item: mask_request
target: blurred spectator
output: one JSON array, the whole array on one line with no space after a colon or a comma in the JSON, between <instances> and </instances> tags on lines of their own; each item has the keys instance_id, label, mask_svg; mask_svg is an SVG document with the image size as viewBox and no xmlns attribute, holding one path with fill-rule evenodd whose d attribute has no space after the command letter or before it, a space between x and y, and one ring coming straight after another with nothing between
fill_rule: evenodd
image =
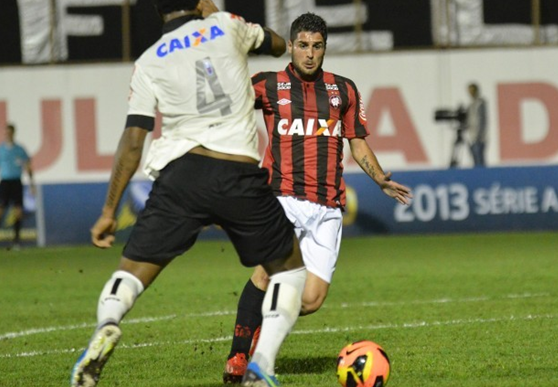
<instances>
[{"instance_id":1,"label":"blurred spectator","mask_svg":"<svg viewBox=\"0 0 558 387\"><path fill-rule=\"evenodd\" d=\"M485 160L485 151L487 139L487 114L486 101L480 95L480 91L479 86L475 83L470 83L468 86L468 92L471 98L471 102L467 109L466 130L466 134L473 159L475 167L483 167L486 165Z\"/></svg>"}]
</instances>

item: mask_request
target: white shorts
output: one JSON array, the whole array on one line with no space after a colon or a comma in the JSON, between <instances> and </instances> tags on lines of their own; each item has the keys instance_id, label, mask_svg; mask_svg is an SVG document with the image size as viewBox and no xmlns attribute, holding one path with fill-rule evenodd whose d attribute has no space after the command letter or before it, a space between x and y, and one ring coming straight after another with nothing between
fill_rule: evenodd
<instances>
[{"instance_id":1,"label":"white shorts","mask_svg":"<svg viewBox=\"0 0 558 387\"><path fill-rule=\"evenodd\" d=\"M295 225L295 232L298 238L304 262L308 271L322 279L330 284L335 269L340 247L343 219L341 210L338 208L332 208L312 202L288 196L281 196L277 198L283 207L288 218Z\"/></svg>"}]
</instances>

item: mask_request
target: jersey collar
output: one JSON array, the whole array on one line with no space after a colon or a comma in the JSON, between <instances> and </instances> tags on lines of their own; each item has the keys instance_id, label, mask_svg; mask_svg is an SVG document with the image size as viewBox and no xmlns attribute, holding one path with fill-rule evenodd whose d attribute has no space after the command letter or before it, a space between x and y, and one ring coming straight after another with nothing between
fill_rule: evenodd
<instances>
[{"instance_id":1,"label":"jersey collar","mask_svg":"<svg viewBox=\"0 0 558 387\"><path fill-rule=\"evenodd\" d=\"M316 78L312 81L308 81L304 80L298 76L296 72L292 63L288 63L290 64L286 67L285 71L289 74L290 78L294 78L298 81L304 83L314 83L322 80L323 76L323 69L320 69Z\"/></svg>"},{"instance_id":2,"label":"jersey collar","mask_svg":"<svg viewBox=\"0 0 558 387\"><path fill-rule=\"evenodd\" d=\"M204 19L200 16L190 15L186 15L174 19L164 24L162 29L163 33L164 34L165 34L174 30L180 27L186 23L190 21L200 19Z\"/></svg>"}]
</instances>

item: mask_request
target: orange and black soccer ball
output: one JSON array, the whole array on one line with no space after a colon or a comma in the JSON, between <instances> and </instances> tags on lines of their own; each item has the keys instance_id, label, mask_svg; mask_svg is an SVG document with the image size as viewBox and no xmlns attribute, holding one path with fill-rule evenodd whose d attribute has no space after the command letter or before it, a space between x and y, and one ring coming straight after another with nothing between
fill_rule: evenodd
<instances>
[{"instance_id":1,"label":"orange and black soccer ball","mask_svg":"<svg viewBox=\"0 0 558 387\"><path fill-rule=\"evenodd\" d=\"M343 387L382 387L386 386L390 372L390 362L388 356L381 346L371 341L358 341L344 347L339 354L337 366L337 376L340 383Z\"/></svg>"}]
</instances>

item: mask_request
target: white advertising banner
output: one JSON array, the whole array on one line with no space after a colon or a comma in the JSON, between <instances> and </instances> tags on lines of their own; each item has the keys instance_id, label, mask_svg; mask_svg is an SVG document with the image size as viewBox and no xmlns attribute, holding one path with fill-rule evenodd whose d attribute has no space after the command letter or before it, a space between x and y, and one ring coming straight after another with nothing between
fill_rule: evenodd
<instances>
[{"instance_id":1,"label":"white advertising banner","mask_svg":"<svg viewBox=\"0 0 558 387\"><path fill-rule=\"evenodd\" d=\"M386 52L379 54L327 56L324 65L326 70L351 78L356 84L362 96L368 118L369 142L386 170L444 169L448 167L457 132L458 121L434 121L435 111L442 108L455 110L469 103L467 84L477 82L488 106L488 141L487 166L558 165L558 74L556 67L558 51L548 48L527 48L522 49ZM124 126L127 107L128 85L132 71L132 63L121 64L75 65L29 67L5 67L0 69L0 127L9 121L17 127L16 139L24 145L32 156L38 183L107 181L111 168L112 157ZM253 58L250 62L252 72L282 70L290 60L286 55L278 59ZM467 147L463 147L459 156L458 168L468 168L473 164ZM359 170L348 154L345 162L348 170Z\"/></svg>"}]
</instances>

